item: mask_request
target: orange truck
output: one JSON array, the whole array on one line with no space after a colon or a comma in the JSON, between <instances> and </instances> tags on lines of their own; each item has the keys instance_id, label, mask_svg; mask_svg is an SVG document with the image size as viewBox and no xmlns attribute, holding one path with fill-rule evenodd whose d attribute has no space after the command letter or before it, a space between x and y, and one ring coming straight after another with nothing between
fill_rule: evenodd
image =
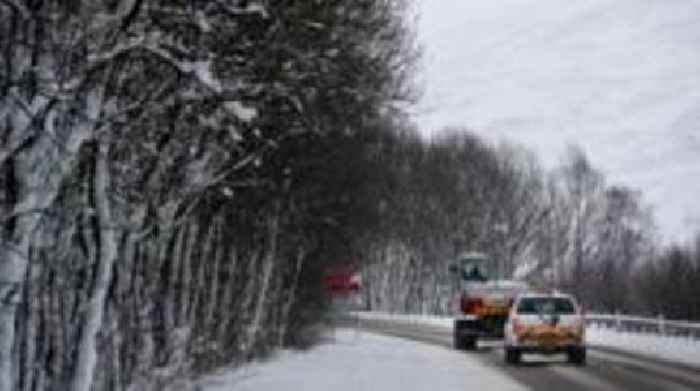
<instances>
[{"instance_id":1,"label":"orange truck","mask_svg":"<svg viewBox=\"0 0 700 391\"><path fill-rule=\"evenodd\" d=\"M454 348L460 350L471 350L476 348L479 339L499 339L504 337L504 328L512 305L517 296L528 291L528 286L525 282L494 278L496 273L493 272L495 264L489 257L482 253L469 252L461 255L456 262L452 263L449 269L457 286L458 294L455 300L453 334Z\"/></svg>"}]
</instances>

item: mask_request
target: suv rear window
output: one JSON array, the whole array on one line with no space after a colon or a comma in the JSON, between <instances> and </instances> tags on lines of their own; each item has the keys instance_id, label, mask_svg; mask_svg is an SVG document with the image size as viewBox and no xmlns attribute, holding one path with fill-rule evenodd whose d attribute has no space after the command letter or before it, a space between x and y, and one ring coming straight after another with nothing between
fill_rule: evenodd
<instances>
[{"instance_id":1,"label":"suv rear window","mask_svg":"<svg viewBox=\"0 0 700 391\"><path fill-rule=\"evenodd\" d=\"M529 298L522 298L519 302L517 310L517 314L538 314L542 313L567 314L575 314L575 307L573 301L567 298L547 297L531 297Z\"/></svg>"}]
</instances>

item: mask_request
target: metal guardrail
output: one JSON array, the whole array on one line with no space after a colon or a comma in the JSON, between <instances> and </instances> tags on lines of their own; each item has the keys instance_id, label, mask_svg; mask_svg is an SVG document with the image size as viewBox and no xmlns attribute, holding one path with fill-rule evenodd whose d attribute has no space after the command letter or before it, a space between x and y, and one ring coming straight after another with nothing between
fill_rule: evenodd
<instances>
[{"instance_id":1,"label":"metal guardrail","mask_svg":"<svg viewBox=\"0 0 700 391\"><path fill-rule=\"evenodd\" d=\"M585 314L587 324L621 331L651 334L659 334L671 336L686 337L700 340L700 322L691 322L665 319L662 315L654 318L632 316L620 314ZM405 324L415 324L442 327L451 327L452 318L445 316L411 315L407 314L393 314L377 312L359 312L350 312L354 318L361 320L370 320L376 322L399 322Z\"/></svg>"},{"instance_id":2,"label":"metal guardrail","mask_svg":"<svg viewBox=\"0 0 700 391\"><path fill-rule=\"evenodd\" d=\"M619 314L588 314L585 316L587 324L591 324L623 331L642 333L649 333L700 339L700 323L684 321L670 320L666 319L661 315L655 318L638 317Z\"/></svg>"}]
</instances>

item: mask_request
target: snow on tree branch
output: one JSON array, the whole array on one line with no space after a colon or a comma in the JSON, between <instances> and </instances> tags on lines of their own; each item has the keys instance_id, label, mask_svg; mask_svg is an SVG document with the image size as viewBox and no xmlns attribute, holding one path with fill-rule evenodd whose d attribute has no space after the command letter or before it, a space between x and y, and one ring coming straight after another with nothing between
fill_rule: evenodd
<instances>
[{"instance_id":1,"label":"snow on tree branch","mask_svg":"<svg viewBox=\"0 0 700 391\"><path fill-rule=\"evenodd\" d=\"M229 5L226 1L222 0L215 0L222 10L230 15L236 16L245 15L258 15L264 19L266 19L270 16L261 1L252 1L248 3L246 7L237 7Z\"/></svg>"},{"instance_id":2,"label":"snow on tree branch","mask_svg":"<svg viewBox=\"0 0 700 391\"><path fill-rule=\"evenodd\" d=\"M241 102L237 101L230 101L224 103L224 107L235 116L244 122L250 122L257 116L257 112L256 108L244 106Z\"/></svg>"}]
</instances>

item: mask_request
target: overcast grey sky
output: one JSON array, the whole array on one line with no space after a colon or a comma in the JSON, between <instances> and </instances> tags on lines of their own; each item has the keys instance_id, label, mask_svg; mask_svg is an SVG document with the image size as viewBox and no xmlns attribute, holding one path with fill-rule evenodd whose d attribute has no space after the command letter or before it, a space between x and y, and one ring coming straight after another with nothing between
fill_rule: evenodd
<instances>
[{"instance_id":1,"label":"overcast grey sky","mask_svg":"<svg viewBox=\"0 0 700 391\"><path fill-rule=\"evenodd\" d=\"M418 109L417 120L423 131L430 134L450 125L464 126L495 141L504 139L520 143L536 151L547 168L558 164L568 144L580 144L595 164L606 173L610 182L627 184L644 192L646 201L654 206L660 231L666 240L687 240L700 226L700 0L419 0L420 23L418 37L424 48L423 73L425 95Z\"/></svg>"}]
</instances>

